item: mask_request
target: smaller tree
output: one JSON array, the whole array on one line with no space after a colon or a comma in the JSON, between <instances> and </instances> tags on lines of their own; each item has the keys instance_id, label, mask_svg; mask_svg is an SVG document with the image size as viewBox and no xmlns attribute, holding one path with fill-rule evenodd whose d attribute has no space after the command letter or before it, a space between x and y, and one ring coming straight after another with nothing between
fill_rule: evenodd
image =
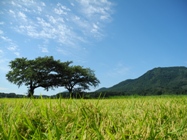
<instances>
[{"instance_id":1,"label":"smaller tree","mask_svg":"<svg viewBox=\"0 0 187 140\"><path fill-rule=\"evenodd\" d=\"M96 87L100 82L96 77L93 70L92 70L88 68L84 68L80 66L69 66L66 70L64 77L63 76L62 81L60 85L60 86L64 86L69 92L70 94L70 98L73 98L73 90L79 89L79 91L84 90L89 90L89 87L92 86Z\"/></svg>"}]
</instances>

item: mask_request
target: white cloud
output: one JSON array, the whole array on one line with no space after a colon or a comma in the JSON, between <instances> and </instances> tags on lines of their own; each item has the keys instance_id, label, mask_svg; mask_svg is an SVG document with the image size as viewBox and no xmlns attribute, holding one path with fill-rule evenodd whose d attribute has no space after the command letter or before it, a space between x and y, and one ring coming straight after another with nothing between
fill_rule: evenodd
<instances>
[{"instance_id":1,"label":"white cloud","mask_svg":"<svg viewBox=\"0 0 187 140\"><path fill-rule=\"evenodd\" d=\"M26 19L26 15L24 13L20 12L18 12L18 17L19 15L22 19Z\"/></svg>"},{"instance_id":2,"label":"white cloud","mask_svg":"<svg viewBox=\"0 0 187 140\"><path fill-rule=\"evenodd\" d=\"M12 54L15 54L18 58L20 55L19 50L17 46L9 46L7 49L12 52L14 53Z\"/></svg>"},{"instance_id":3,"label":"white cloud","mask_svg":"<svg viewBox=\"0 0 187 140\"><path fill-rule=\"evenodd\" d=\"M103 28L106 23L110 21L111 21L112 7L113 6L112 3L107 0L101 0L103 1L95 0L77 0L77 2L80 6L81 12L83 17L87 19L85 23L85 21L78 22L80 26L82 22L85 28L86 27L86 30L84 32L89 35L89 34L95 38L100 39L101 37L101 40L104 36ZM87 23L86 24L86 26L84 24Z\"/></svg>"},{"instance_id":4,"label":"white cloud","mask_svg":"<svg viewBox=\"0 0 187 140\"><path fill-rule=\"evenodd\" d=\"M103 1L97 0L77 0L78 4L79 2L83 8L82 7L82 12L88 17L90 18L95 17L98 19L99 16L99 19L110 19L111 17L110 15L112 11L111 9L112 3L107 0L101 0ZM106 18L103 18L104 17Z\"/></svg>"},{"instance_id":5,"label":"white cloud","mask_svg":"<svg viewBox=\"0 0 187 140\"><path fill-rule=\"evenodd\" d=\"M99 19L103 20L107 20L109 17L107 15L103 15L99 17L101 18Z\"/></svg>"},{"instance_id":6,"label":"white cloud","mask_svg":"<svg viewBox=\"0 0 187 140\"><path fill-rule=\"evenodd\" d=\"M3 56L4 52L3 50L0 50L0 58Z\"/></svg>"},{"instance_id":7,"label":"white cloud","mask_svg":"<svg viewBox=\"0 0 187 140\"><path fill-rule=\"evenodd\" d=\"M37 17L38 24L42 25L40 26L44 28L47 27L51 28L49 27L51 27L50 23L47 22L43 19L39 17Z\"/></svg>"},{"instance_id":8,"label":"white cloud","mask_svg":"<svg viewBox=\"0 0 187 140\"><path fill-rule=\"evenodd\" d=\"M11 42L11 39L7 38L9 37L1 36L1 39L7 42Z\"/></svg>"},{"instance_id":9,"label":"white cloud","mask_svg":"<svg viewBox=\"0 0 187 140\"><path fill-rule=\"evenodd\" d=\"M43 54L44 53L48 53L49 52L47 48L45 47L40 47L40 48Z\"/></svg>"},{"instance_id":10,"label":"white cloud","mask_svg":"<svg viewBox=\"0 0 187 140\"><path fill-rule=\"evenodd\" d=\"M23 11L29 13L32 11L27 8L22 8Z\"/></svg>"},{"instance_id":11,"label":"white cloud","mask_svg":"<svg viewBox=\"0 0 187 140\"><path fill-rule=\"evenodd\" d=\"M66 2L55 3L53 4L44 3L44 1L39 2L32 0L17 0L16 2L14 1L7 2L7 5L10 4L12 8L8 9L8 14L10 15L9 19L9 23L13 23L14 24L9 24L15 31L19 33L35 39L50 40L54 41L58 43L67 47L75 48L79 48L82 44L93 40L93 38L99 39L104 37L104 32L103 28L107 22L111 19L112 10L112 3L107 0L78 0L74 1L74 3L66 1ZM6 37L2 39L7 40ZM7 14L5 12L4 16Z\"/></svg>"},{"instance_id":12,"label":"white cloud","mask_svg":"<svg viewBox=\"0 0 187 140\"><path fill-rule=\"evenodd\" d=\"M39 6L37 6L37 10L39 14L40 13L42 12L42 8Z\"/></svg>"},{"instance_id":13,"label":"white cloud","mask_svg":"<svg viewBox=\"0 0 187 140\"><path fill-rule=\"evenodd\" d=\"M47 17L50 23L51 22L52 24L56 24L58 21L55 17L47 15ZM64 22L63 18L62 21L63 22Z\"/></svg>"},{"instance_id":14,"label":"white cloud","mask_svg":"<svg viewBox=\"0 0 187 140\"><path fill-rule=\"evenodd\" d=\"M130 67L125 66L124 64L119 62L119 63L115 65L117 66L113 66L115 67L106 74L109 76L116 77L120 76L124 76L128 74L130 70Z\"/></svg>"},{"instance_id":15,"label":"white cloud","mask_svg":"<svg viewBox=\"0 0 187 140\"><path fill-rule=\"evenodd\" d=\"M11 46L7 48L9 49L7 50L14 51L18 48L15 46Z\"/></svg>"},{"instance_id":16,"label":"white cloud","mask_svg":"<svg viewBox=\"0 0 187 140\"><path fill-rule=\"evenodd\" d=\"M16 6L16 3L13 1L11 1L11 4L15 6Z\"/></svg>"},{"instance_id":17,"label":"white cloud","mask_svg":"<svg viewBox=\"0 0 187 140\"><path fill-rule=\"evenodd\" d=\"M59 3L58 2L57 7L54 8L54 12L59 15L67 15L67 12L72 10L70 10L70 9L64 6Z\"/></svg>"},{"instance_id":18,"label":"white cloud","mask_svg":"<svg viewBox=\"0 0 187 140\"><path fill-rule=\"evenodd\" d=\"M14 52L14 54L18 57L20 57L20 53L18 52Z\"/></svg>"},{"instance_id":19,"label":"white cloud","mask_svg":"<svg viewBox=\"0 0 187 140\"><path fill-rule=\"evenodd\" d=\"M0 38L4 41L5 45L4 43L5 46L3 47L10 51L14 53L12 54L15 54L18 58L20 55L19 50L16 44L9 38L4 36L0 36ZM0 54L2 55L3 51L4 50L0 50Z\"/></svg>"},{"instance_id":20,"label":"white cloud","mask_svg":"<svg viewBox=\"0 0 187 140\"><path fill-rule=\"evenodd\" d=\"M0 35L2 35L4 33L1 29L0 31Z\"/></svg>"},{"instance_id":21,"label":"white cloud","mask_svg":"<svg viewBox=\"0 0 187 140\"><path fill-rule=\"evenodd\" d=\"M9 10L9 12L10 14L15 15L15 12L13 10Z\"/></svg>"},{"instance_id":22,"label":"white cloud","mask_svg":"<svg viewBox=\"0 0 187 140\"><path fill-rule=\"evenodd\" d=\"M43 6L47 6L46 5L44 2L41 2L42 7Z\"/></svg>"},{"instance_id":23,"label":"white cloud","mask_svg":"<svg viewBox=\"0 0 187 140\"><path fill-rule=\"evenodd\" d=\"M58 48L57 51L58 52L64 55L65 56L70 56L71 55L70 51L68 51L62 48Z\"/></svg>"},{"instance_id":24,"label":"white cloud","mask_svg":"<svg viewBox=\"0 0 187 140\"><path fill-rule=\"evenodd\" d=\"M70 3L72 7L73 6L74 7L75 6L74 3Z\"/></svg>"},{"instance_id":25,"label":"white cloud","mask_svg":"<svg viewBox=\"0 0 187 140\"><path fill-rule=\"evenodd\" d=\"M72 11L70 9L65 6L64 6L60 3L58 3L57 6L62 9L66 11Z\"/></svg>"},{"instance_id":26,"label":"white cloud","mask_svg":"<svg viewBox=\"0 0 187 140\"><path fill-rule=\"evenodd\" d=\"M13 1L9 2L14 6L19 7L17 8L22 8L22 6L18 3L20 2L16 2L16 3Z\"/></svg>"},{"instance_id":27,"label":"white cloud","mask_svg":"<svg viewBox=\"0 0 187 140\"><path fill-rule=\"evenodd\" d=\"M95 33L94 37L100 37L104 35L99 31L101 30L97 24L93 23L93 25L91 29L91 31L94 35Z\"/></svg>"}]
</instances>

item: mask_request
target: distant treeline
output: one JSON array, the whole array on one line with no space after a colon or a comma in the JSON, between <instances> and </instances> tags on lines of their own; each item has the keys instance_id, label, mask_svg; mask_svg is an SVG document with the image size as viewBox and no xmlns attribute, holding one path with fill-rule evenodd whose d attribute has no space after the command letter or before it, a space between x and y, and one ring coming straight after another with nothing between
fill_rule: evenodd
<instances>
[{"instance_id":1,"label":"distant treeline","mask_svg":"<svg viewBox=\"0 0 187 140\"><path fill-rule=\"evenodd\" d=\"M88 92L74 93L73 96L74 94L73 98L80 98L89 99L106 98L110 98L118 96L130 96L134 95L143 96L147 96L164 95L187 95L187 90L179 89L174 89L171 91L164 89L166 90L157 89L159 90L147 89L149 90L139 91L135 91L137 92L132 91L122 92L105 91L101 92ZM49 95L34 95L34 98L63 98L67 99L71 97L70 96L69 92L62 92L55 95L47 96ZM23 95L12 93L0 93L0 98L27 98L27 95Z\"/></svg>"},{"instance_id":2,"label":"distant treeline","mask_svg":"<svg viewBox=\"0 0 187 140\"><path fill-rule=\"evenodd\" d=\"M28 98L27 95L18 94L14 93L6 93L0 92L0 98ZM44 95L40 96L41 95L35 95L34 98L42 98L40 97L45 98L50 98L51 96Z\"/></svg>"},{"instance_id":3,"label":"distant treeline","mask_svg":"<svg viewBox=\"0 0 187 140\"><path fill-rule=\"evenodd\" d=\"M22 95L21 95L13 93L6 93L0 92L0 98L22 98L26 96Z\"/></svg>"}]
</instances>

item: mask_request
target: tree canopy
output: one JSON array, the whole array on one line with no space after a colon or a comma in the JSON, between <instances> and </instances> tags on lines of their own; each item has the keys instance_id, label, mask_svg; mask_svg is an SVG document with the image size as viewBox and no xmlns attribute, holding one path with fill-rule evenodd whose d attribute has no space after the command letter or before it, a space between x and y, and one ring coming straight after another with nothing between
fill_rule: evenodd
<instances>
[{"instance_id":1,"label":"tree canopy","mask_svg":"<svg viewBox=\"0 0 187 140\"><path fill-rule=\"evenodd\" d=\"M70 97L73 97L73 90L76 91L89 90L90 88L88 87L92 86L96 87L100 82L96 77L94 73L94 71L89 68L84 68L80 66L69 66L66 73L65 78L64 76L61 84L60 82L60 86L64 86L69 92L70 93ZM60 71L60 73L62 72L64 71Z\"/></svg>"},{"instance_id":2,"label":"tree canopy","mask_svg":"<svg viewBox=\"0 0 187 140\"><path fill-rule=\"evenodd\" d=\"M9 67L10 65L11 70L6 74L7 80L14 84L18 85L19 88L23 84L28 87L28 95L29 97L33 96L35 88L41 87L47 90L51 88L63 86L64 87L69 91L71 96L69 97L72 97L72 91L75 89L84 90L88 89L89 91L89 86L96 86L100 83L98 79L96 78L94 73L91 69L87 68L84 68L80 66L71 66L72 61L62 62L60 60L56 60L51 56L48 56L44 57L39 57L33 60L29 60L26 58L16 58L15 60L11 61Z\"/></svg>"}]
</instances>

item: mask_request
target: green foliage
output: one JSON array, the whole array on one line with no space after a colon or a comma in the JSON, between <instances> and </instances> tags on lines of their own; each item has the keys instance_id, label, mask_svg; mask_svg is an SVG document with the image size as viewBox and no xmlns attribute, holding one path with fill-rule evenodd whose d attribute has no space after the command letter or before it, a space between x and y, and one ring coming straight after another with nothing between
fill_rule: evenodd
<instances>
[{"instance_id":1,"label":"green foliage","mask_svg":"<svg viewBox=\"0 0 187 140\"><path fill-rule=\"evenodd\" d=\"M33 96L35 88L42 87L46 90L50 89L49 88L53 89L55 87L64 86L72 95L72 92L75 88L80 91L84 90L89 89L89 86L96 86L99 84L99 80L96 78L94 73L91 69L87 68L84 68L80 66L71 66L69 65L73 62L69 61L65 62L60 62L60 60L54 60L52 56L48 57L48 56L44 57L39 57L33 60L27 60L27 58L17 58L14 60L10 62L10 66L11 70L6 74L7 80L15 84L19 87L23 84L28 87L28 95L29 97Z\"/></svg>"},{"instance_id":2,"label":"green foliage","mask_svg":"<svg viewBox=\"0 0 187 140\"><path fill-rule=\"evenodd\" d=\"M64 81L59 85L61 86L65 85L64 86L69 92L71 94L73 93L73 90L80 93L82 90L86 90L87 88L89 91L89 86L93 86L95 87L100 83L98 79L96 77L94 73L91 69L87 68L84 68L80 66L69 66L66 70L67 72L65 76L64 76L62 81ZM64 72L62 71L60 71L60 76L61 74L61 72ZM72 95L70 95L71 96L72 98Z\"/></svg>"},{"instance_id":3,"label":"green foliage","mask_svg":"<svg viewBox=\"0 0 187 140\"><path fill-rule=\"evenodd\" d=\"M132 139L136 140L143 139L161 139L165 140L170 139L187 139L187 96L165 96L139 97L129 96L128 98L116 99L94 100L51 99L42 99L38 100L28 99L0 99L0 139L12 140L13 139L71 139L79 139L83 140L102 139L112 140L119 139Z\"/></svg>"},{"instance_id":4,"label":"green foliage","mask_svg":"<svg viewBox=\"0 0 187 140\"><path fill-rule=\"evenodd\" d=\"M33 96L34 92L34 88L35 89L39 87L42 87L47 90L50 88L52 88L56 85L53 84L54 79L53 78L54 76L53 71L55 74L55 66L61 62L57 61L56 61L52 58L54 57L39 57L34 60L27 60L27 58L17 58L14 60L10 62L10 65L11 71L10 71L6 74L7 80L15 84L19 87L23 84L25 84L28 88L28 96Z\"/></svg>"}]
</instances>

